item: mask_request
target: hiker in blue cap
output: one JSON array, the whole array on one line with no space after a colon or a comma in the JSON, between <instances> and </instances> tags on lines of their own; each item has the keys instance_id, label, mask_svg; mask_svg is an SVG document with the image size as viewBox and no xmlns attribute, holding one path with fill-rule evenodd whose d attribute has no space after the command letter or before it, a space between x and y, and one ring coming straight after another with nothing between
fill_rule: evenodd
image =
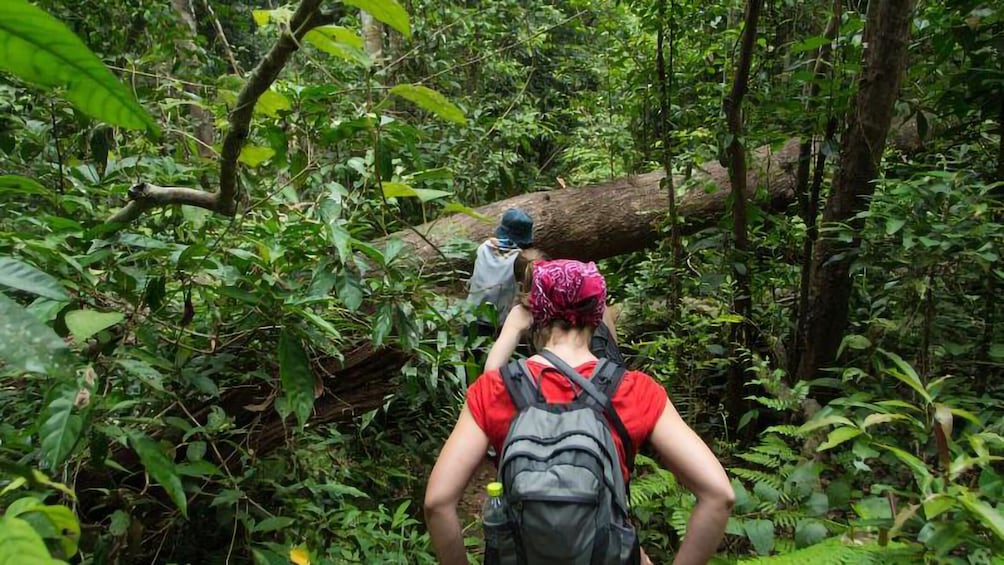
<instances>
[{"instance_id":1,"label":"hiker in blue cap","mask_svg":"<svg viewBox=\"0 0 1004 565\"><path fill-rule=\"evenodd\" d=\"M486 303L492 304L497 312L497 320L486 319L482 314L477 321L477 331L479 335L494 337L512 306L516 295L516 283L513 271L513 264L522 249L530 248L533 243L533 220L524 210L512 208L504 212L494 238L489 238L478 247L474 268L469 284L467 301L472 307L477 308Z\"/></svg>"}]
</instances>

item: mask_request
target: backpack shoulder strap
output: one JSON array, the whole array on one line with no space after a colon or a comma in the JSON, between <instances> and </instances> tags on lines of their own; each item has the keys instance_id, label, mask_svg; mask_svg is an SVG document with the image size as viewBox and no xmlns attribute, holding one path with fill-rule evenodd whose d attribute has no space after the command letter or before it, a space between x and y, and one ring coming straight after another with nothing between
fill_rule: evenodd
<instances>
[{"instance_id":1,"label":"backpack shoulder strap","mask_svg":"<svg viewBox=\"0 0 1004 565\"><path fill-rule=\"evenodd\" d=\"M538 402L539 391L533 380L532 374L523 359L514 359L500 369L500 374L506 389L518 412L521 411Z\"/></svg>"},{"instance_id":2,"label":"backpack shoulder strap","mask_svg":"<svg viewBox=\"0 0 1004 565\"><path fill-rule=\"evenodd\" d=\"M592 380L609 401L603 407L609 421L620 438L625 454L627 467L630 473L634 473L634 465L635 449L630 435L615 409L612 402L617 390L621 383L626 372L623 366L613 361L606 359L600 359L594 370Z\"/></svg>"}]
</instances>

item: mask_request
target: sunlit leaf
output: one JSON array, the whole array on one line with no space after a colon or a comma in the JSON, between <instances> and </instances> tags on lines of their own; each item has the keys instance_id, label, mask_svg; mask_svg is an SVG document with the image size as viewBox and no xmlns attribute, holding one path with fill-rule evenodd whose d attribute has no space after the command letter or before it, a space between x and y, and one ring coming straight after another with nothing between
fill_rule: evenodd
<instances>
[{"instance_id":1,"label":"sunlit leaf","mask_svg":"<svg viewBox=\"0 0 1004 565\"><path fill-rule=\"evenodd\" d=\"M148 474L159 484L163 487L182 514L187 518L187 500L181 480L177 473L174 463L154 440L142 432L132 431L129 436L130 443L138 455Z\"/></svg>"},{"instance_id":2,"label":"sunlit leaf","mask_svg":"<svg viewBox=\"0 0 1004 565\"><path fill-rule=\"evenodd\" d=\"M0 518L0 563L13 565L23 563L28 563L42 565L61 563L52 558L43 540L29 523L19 518L5 516Z\"/></svg>"},{"instance_id":3,"label":"sunlit leaf","mask_svg":"<svg viewBox=\"0 0 1004 565\"><path fill-rule=\"evenodd\" d=\"M78 342L82 342L92 336L104 330L121 322L124 318L124 314L116 312L110 312L106 313L93 310L74 310L66 314L65 321L67 327Z\"/></svg>"},{"instance_id":4,"label":"sunlit leaf","mask_svg":"<svg viewBox=\"0 0 1004 565\"><path fill-rule=\"evenodd\" d=\"M270 147L247 145L242 148L239 158L239 161L252 168L256 168L266 161L270 159L275 155L275 151Z\"/></svg>"},{"instance_id":5,"label":"sunlit leaf","mask_svg":"<svg viewBox=\"0 0 1004 565\"><path fill-rule=\"evenodd\" d=\"M0 285L52 299L58 301L69 302L70 298L63 286L52 276L27 263L8 257L0 257Z\"/></svg>"},{"instance_id":6,"label":"sunlit leaf","mask_svg":"<svg viewBox=\"0 0 1004 565\"><path fill-rule=\"evenodd\" d=\"M467 215L471 217L487 223L495 223L494 219L478 212L474 209L456 202L449 202L444 205L443 210L448 213L459 213Z\"/></svg>"},{"instance_id":7,"label":"sunlit leaf","mask_svg":"<svg viewBox=\"0 0 1004 565\"><path fill-rule=\"evenodd\" d=\"M314 377L310 369L307 355L299 339L288 331L284 329L280 336L278 357L279 361L280 377L282 384L282 398L285 404L296 416L300 427L305 425L311 414L314 402Z\"/></svg>"},{"instance_id":8,"label":"sunlit leaf","mask_svg":"<svg viewBox=\"0 0 1004 565\"><path fill-rule=\"evenodd\" d=\"M285 24L289 22L294 12L287 7L281 7L273 10L253 10L252 15L255 22L260 28L270 23L281 24Z\"/></svg>"},{"instance_id":9,"label":"sunlit leaf","mask_svg":"<svg viewBox=\"0 0 1004 565\"><path fill-rule=\"evenodd\" d=\"M41 9L24 0L4 0L0 5L0 69L7 71L24 80L48 88L62 88L66 98L83 112L97 119L126 128L144 130L155 136L159 135L159 130L153 119L126 88L70 29Z\"/></svg>"},{"instance_id":10,"label":"sunlit leaf","mask_svg":"<svg viewBox=\"0 0 1004 565\"><path fill-rule=\"evenodd\" d=\"M44 418L39 430L42 456L49 468L54 469L60 465L72 451L79 439L83 428L83 421L80 415L74 413L74 406L72 392L58 397L51 402L44 413Z\"/></svg>"},{"instance_id":11,"label":"sunlit leaf","mask_svg":"<svg viewBox=\"0 0 1004 565\"><path fill-rule=\"evenodd\" d=\"M64 341L50 328L17 303L0 292L0 361L10 369L53 375L64 373L70 368L69 349Z\"/></svg>"},{"instance_id":12,"label":"sunlit leaf","mask_svg":"<svg viewBox=\"0 0 1004 565\"><path fill-rule=\"evenodd\" d=\"M822 451L830 449L848 441L862 434L862 430L855 427L841 427L833 430L828 434L826 441L817 448L818 451Z\"/></svg>"},{"instance_id":13,"label":"sunlit leaf","mask_svg":"<svg viewBox=\"0 0 1004 565\"><path fill-rule=\"evenodd\" d=\"M387 198L408 197L417 197L418 195L412 187L404 183L392 182L382 182L383 195Z\"/></svg>"},{"instance_id":14,"label":"sunlit leaf","mask_svg":"<svg viewBox=\"0 0 1004 565\"><path fill-rule=\"evenodd\" d=\"M411 34L408 12L395 0L342 0L343 4L356 7L369 13L375 19L387 25L396 30L403 35L410 38Z\"/></svg>"},{"instance_id":15,"label":"sunlit leaf","mask_svg":"<svg viewBox=\"0 0 1004 565\"><path fill-rule=\"evenodd\" d=\"M356 33L341 26L322 26L311 30L304 36L304 40L320 50L332 55L367 67L373 63L370 58L363 50L363 39Z\"/></svg>"},{"instance_id":16,"label":"sunlit leaf","mask_svg":"<svg viewBox=\"0 0 1004 565\"><path fill-rule=\"evenodd\" d=\"M264 90L257 102L254 109L255 113L266 115L272 117L277 117L280 111L286 111L291 110L292 106L288 98L272 89Z\"/></svg>"},{"instance_id":17,"label":"sunlit leaf","mask_svg":"<svg viewBox=\"0 0 1004 565\"><path fill-rule=\"evenodd\" d=\"M445 120L462 125L466 124L466 119L461 109L440 93L425 86L412 84L400 84L390 89L390 93L401 97L436 115Z\"/></svg>"}]
</instances>

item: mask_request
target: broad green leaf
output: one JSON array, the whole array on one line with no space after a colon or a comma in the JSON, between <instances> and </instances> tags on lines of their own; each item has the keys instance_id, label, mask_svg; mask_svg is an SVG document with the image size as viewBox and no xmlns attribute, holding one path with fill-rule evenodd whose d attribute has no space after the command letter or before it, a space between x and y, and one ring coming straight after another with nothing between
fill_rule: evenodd
<instances>
[{"instance_id":1,"label":"broad green leaf","mask_svg":"<svg viewBox=\"0 0 1004 565\"><path fill-rule=\"evenodd\" d=\"M896 365L897 369L888 369L887 372L913 389L930 404L933 400L930 394L924 386L914 368L897 354L880 349L879 351L892 361Z\"/></svg>"},{"instance_id":2,"label":"broad green leaf","mask_svg":"<svg viewBox=\"0 0 1004 565\"><path fill-rule=\"evenodd\" d=\"M336 293L338 297L346 307L352 312L356 312L362 304L364 297L364 290L361 282L355 273L346 269L337 275L335 282Z\"/></svg>"},{"instance_id":3,"label":"broad green leaf","mask_svg":"<svg viewBox=\"0 0 1004 565\"><path fill-rule=\"evenodd\" d=\"M884 444L877 444L878 446L887 450L893 454L898 459L909 467L913 473L918 485L923 486L931 477L930 471L925 463L915 456L899 448Z\"/></svg>"},{"instance_id":4,"label":"broad green leaf","mask_svg":"<svg viewBox=\"0 0 1004 565\"><path fill-rule=\"evenodd\" d=\"M47 565L61 562L52 558L43 540L29 523L19 518L5 516L0 518L0 563L13 565L18 564Z\"/></svg>"},{"instance_id":5,"label":"broad green leaf","mask_svg":"<svg viewBox=\"0 0 1004 565\"><path fill-rule=\"evenodd\" d=\"M861 429L866 429L871 426L898 420L911 419L908 415L891 413L890 414L882 413L874 413L867 416L863 421L861 425Z\"/></svg>"},{"instance_id":6,"label":"broad green leaf","mask_svg":"<svg viewBox=\"0 0 1004 565\"><path fill-rule=\"evenodd\" d=\"M757 519L759 520L751 520L744 523L744 529L756 552L761 555L768 555L772 550L774 546L774 524L769 520Z\"/></svg>"},{"instance_id":7,"label":"broad green leaf","mask_svg":"<svg viewBox=\"0 0 1004 565\"><path fill-rule=\"evenodd\" d=\"M183 515L187 518L187 500L181 480L177 473L174 462L164 453L158 443L142 432L132 431L129 435L130 444L139 456L141 461L147 472L156 482L162 486Z\"/></svg>"},{"instance_id":8,"label":"broad green leaf","mask_svg":"<svg viewBox=\"0 0 1004 565\"><path fill-rule=\"evenodd\" d=\"M289 565L289 560L281 555L265 549L253 548L252 553L254 565Z\"/></svg>"},{"instance_id":9,"label":"broad green leaf","mask_svg":"<svg viewBox=\"0 0 1004 565\"><path fill-rule=\"evenodd\" d=\"M67 372L71 368L69 350L65 342L50 328L17 303L0 292L0 361L9 369L46 374L54 376Z\"/></svg>"},{"instance_id":10,"label":"broad green leaf","mask_svg":"<svg viewBox=\"0 0 1004 565\"><path fill-rule=\"evenodd\" d=\"M293 11L285 7L281 7L273 10L253 10L252 15L255 22L259 27L265 26L269 23L284 24L288 23L293 15Z\"/></svg>"},{"instance_id":11,"label":"broad green leaf","mask_svg":"<svg viewBox=\"0 0 1004 565\"><path fill-rule=\"evenodd\" d=\"M831 42L832 41L824 36L815 36L807 38L803 41L796 44L791 47L790 53L793 54L816 49Z\"/></svg>"},{"instance_id":12,"label":"broad green leaf","mask_svg":"<svg viewBox=\"0 0 1004 565\"><path fill-rule=\"evenodd\" d=\"M264 91L258 100L255 106L254 112L260 114L272 117L277 117L280 111L290 110L292 106L288 98L272 89L269 89Z\"/></svg>"},{"instance_id":13,"label":"broad green leaf","mask_svg":"<svg viewBox=\"0 0 1004 565\"><path fill-rule=\"evenodd\" d=\"M1004 541L1004 516L993 507L982 500L976 498L971 491L965 491L959 498L965 507L983 523L983 525L996 535L1000 540Z\"/></svg>"},{"instance_id":14,"label":"broad green leaf","mask_svg":"<svg viewBox=\"0 0 1004 565\"><path fill-rule=\"evenodd\" d=\"M427 202L453 195L453 193L448 191L429 189L421 189L415 188L413 190L421 202Z\"/></svg>"},{"instance_id":15,"label":"broad green leaf","mask_svg":"<svg viewBox=\"0 0 1004 565\"><path fill-rule=\"evenodd\" d=\"M841 424L847 426L854 426L854 423L846 417L837 415L831 415L818 418L815 418L802 425L798 430L799 434L804 434L820 428L836 424Z\"/></svg>"},{"instance_id":16,"label":"broad green leaf","mask_svg":"<svg viewBox=\"0 0 1004 565\"><path fill-rule=\"evenodd\" d=\"M33 179L18 175L0 175L0 194L12 194L35 195L44 196L48 198L52 198L52 191L48 189Z\"/></svg>"},{"instance_id":17,"label":"broad green leaf","mask_svg":"<svg viewBox=\"0 0 1004 565\"><path fill-rule=\"evenodd\" d=\"M862 430L855 427L841 427L833 430L828 434L827 440L818 447L816 451L822 451L830 449L854 438L862 434Z\"/></svg>"},{"instance_id":18,"label":"broad green leaf","mask_svg":"<svg viewBox=\"0 0 1004 565\"><path fill-rule=\"evenodd\" d=\"M803 548L815 544L823 540L826 536L828 532L825 526L819 520L802 520L796 525L795 532L795 537L796 547Z\"/></svg>"},{"instance_id":19,"label":"broad green leaf","mask_svg":"<svg viewBox=\"0 0 1004 565\"><path fill-rule=\"evenodd\" d=\"M66 326L77 341L81 342L98 333L121 322L124 318L123 313L113 312L98 312L94 310L74 310L66 314L65 319Z\"/></svg>"},{"instance_id":20,"label":"broad green leaf","mask_svg":"<svg viewBox=\"0 0 1004 565\"><path fill-rule=\"evenodd\" d=\"M242 149L239 157L239 161L252 168L256 168L275 155L275 151L270 147L246 145Z\"/></svg>"},{"instance_id":21,"label":"broad green leaf","mask_svg":"<svg viewBox=\"0 0 1004 565\"><path fill-rule=\"evenodd\" d=\"M886 235L892 235L896 233L905 225L906 221L900 218L888 218L886 222Z\"/></svg>"},{"instance_id":22,"label":"broad green leaf","mask_svg":"<svg viewBox=\"0 0 1004 565\"><path fill-rule=\"evenodd\" d=\"M253 529L254 534L255 533L267 532L284 529L296 522L293 518L278 516L274 516L265 519L255 525Z\"/></svg>"},{"instance_id":23,"label":"broad green leaf","mask_svg":"<svg viewBox=\"0 0 1004 565\"><path fill-rule=\"evenodd\" d=\"M944 512L952 508L956 505L956 499L946 495L938 493L926 498L922 503L925 515L928 520L932 520Z\"/></svg>"},{"instance_id":24,"label":"broad green leaf","mask_svg":"<svg viewBox=\"0 0 1004 565\"><path fill-rule=\"evenodd\" d=\"M44 520L49 527L51 533L42 534L44 538L53 540L58 543L62 552L62 556L71 557L77 553L81 533L81 529L76 516L70 508L60 505L51 505L39 504L18 516L32 523L39 519Z\"/></svg>"},{"instance_id":25,"label":"broad green leaf","mask_svg":"<svg viewBox=\"0 0 1004 565\"><path fill-rule=\"evenodd\" d=\"M43 459L52 470L58 467L72 451L80 437L83 426L83 421L80 415L74 414L73 393L69 392L51 401L46 411L44 419L39 431L41 442L41 451Z\"/></svg>"},{"instance_id":26,"label":"broad green leaf","mask_svg":"<svg viewBox=\"0 0 1004 565\"><path fill-rule=\"evenodd\" d=\"M412 84L400 84L390 89L390 93L401 97L435 114L441 118L462 125L466 124L466 119L462 111L442 94L434 90L424 86Z\"/></svg>"},{"instance_id":27,"label":"broad green leaf","mask_svg":"<svg viewBox=\"0 0 1004 565\"><path fill-rule=\"evenodd\" d=\"M403 183L393 182L383 182L382 185L383 194L386 198L409 197L417 197L418 195L415 189L408 185Z\"/></svg>"},{"instance_id":28,"label":"broad green leaf","mask_svg":"<svg viewBox=\"0 0 1004 565\"><path fill-rule=\"evenodd\" d=\"M127 371L128 375L135 377L148 386L160 392L164 392L163 381L163 375L155 368L143 361L131 359L120 359L116 362Z\"/></svg>"},{"instance_id":29,"label":"broad green leaf","mask_svg":"<svg viewBox=\"0 0 1004 565\"><path fill-rule=\"evenodd\" d=\"M395 0L342 0L343 4L356 7L367 12L377 20L387 25L396 30L406 37L410 38L411 34L408 12Z\"/></svg>"},{"instance_id":30,"label":"broad green leaf","mask_svg":"<svg viewBox=\"0 0 1004 565\"><path fill-rule=\"evenodd\" d=\"M52 276L27 263L8 257L0 257L0 285L52 299L58 301L69 302L70 298L63 286Z\"/></svg>"},{"instance_id":31,"label":"broad green leaf","mask_svg":"<svg viewBox=\"0 0 1004 565\"><path fill-rule=\"evenodd\" d=\"M456 202L449 202L444 205L443 210L448 213L459 213L467 215L471 217L487 223L495 223L494 219L478 212L474 209Z\"/></svg>"},{"instance_id":32,"label":"broad green leaf","mask_svg":"<svg viewBox=\"0 0 1004 565\"><path fill-rule=\"evenodd\" d=\"M305 425L311 414L314 402L314 386L315 380L309 365L309 360L300 340L284 329L280 336L278 357L282 387L282 394L286 405L296 416L301 428Z\"/></svg>"},{"instance_id":33,"label":"broad green leaf","mask_svg":"<svg viewBox=\"0 0 1004 565\"><path fill-rule=\"evenodd\" d=\"M373 63L370 58L363 50L363 40L358 34L343 27L330 25L332 26L322 26L311 30L304 37L304 41L329 54L368 67Z\"/></svg>"},{"instance_id":34,"label":"broad green leaf","mask_svg":"<svg viewBox=\"0 0 1004 565\"><path fill-rule=\"evenodd\" d=\"M416 197L423 203L433 200L451 196L452 192L430 189L417 189L403 183L395 182L386 182L382 184L384 196L388 198L403 197Z\"/></svg>"},{"instance_id":35,"label":"broad green leaf","mask_svg":"<svg viewBox=\"0 0 1004 565\"><path fill-rule=\"evenodd\" d=\"M24 0L4 0L0 5L0 69L5 70L26 81L48 88L62 88L66 98L84 113L108 123L131 129L145 130L155 137L159 135L158 127L152 118L127 89L70 29L41 9Z\"/></svg>"}]
</instances>

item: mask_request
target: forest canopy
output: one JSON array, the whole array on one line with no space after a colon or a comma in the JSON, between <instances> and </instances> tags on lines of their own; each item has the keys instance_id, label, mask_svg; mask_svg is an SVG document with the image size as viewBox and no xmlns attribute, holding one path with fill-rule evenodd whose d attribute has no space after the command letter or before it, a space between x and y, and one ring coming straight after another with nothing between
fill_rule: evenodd
<instances>
[{"instance_id":1,"label":"forest canopy","mask_svg":"<svg viewBox=\"0 0 1004 565\"><path fill-rule=\"evenodd\" d=\"M1004 8L992 2L685 0L586 1L268 0L4 0L0 8L0 563L436 563L421 510L426 479L492 341L469 330L491 312L463 300L475 250L511 206L531 212L537 245L552 256L597 261L618 315L618 341L630 367L649 373L725 465L737 500L716 563L1003 563L1004 542ZM673 561L696 498L642 448L629 498L644 549L656 564ZM469 559L481 563L479 498L494 470L486 464L460 507Z\"/></svg>"}]
</instances>

